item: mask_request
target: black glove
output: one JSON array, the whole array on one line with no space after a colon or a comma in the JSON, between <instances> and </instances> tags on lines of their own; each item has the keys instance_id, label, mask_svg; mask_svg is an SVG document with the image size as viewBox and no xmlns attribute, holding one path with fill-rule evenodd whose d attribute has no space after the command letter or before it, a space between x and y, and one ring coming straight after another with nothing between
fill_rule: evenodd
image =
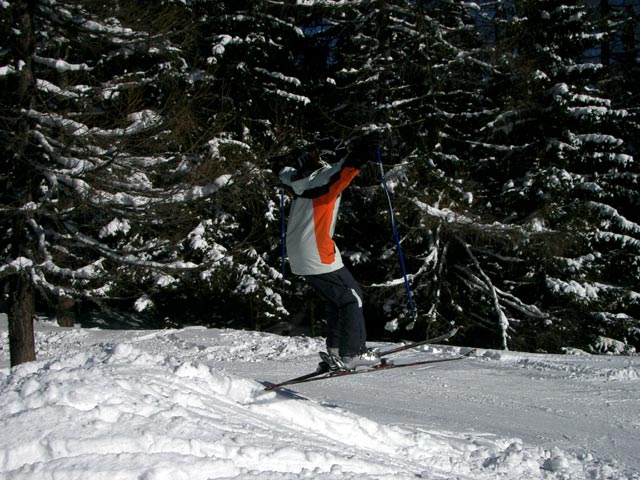
<instances>
[{"instance_id":1,"label":"black glove","mask_svg":"<svg viewBox=\"0 0 640 480\"><path fill-rule=\"evenodd\" d=\"M381 137L377 129L356 139L349 144L349 152L347 156L347 165L360 169L369 161L376 162L379 148L381 143Z\"/></svg>"},{"instance_id":2,"label":"black glove","mask_svg":"<svg viewBox=\"0 0 640 480\"><path fill-rule=\"evenodd\" d=\"M368 131L363 137L373 149L380 149L383 142L383 138L382 131L379 129Z\"/></svg>"},{"instance_id":3,"label":"black glove","mask_svg":"<svg viewBox=\"0 0 640 480\"><path fill-rule=\"evenodd\" d=\"M316 147L312 145L307 147L295 147L286 153L271 158L271 168L275 175L277 176L282 169L287 166L295 168L298 172L298 175L306 176L319 167L319 158Z\"/></svg>"},{"instance_id":4,"label":"black glove","mask_svg":"<svg viewBox=\"0 0 640 480\"><path fill-rule=\"evenodd\" d=\"M270 158L271 169L274 175L278 176L281 170L285 167L289 165L290 161L288 154L280 155Z\"/></svg>"},{"instance_id":5,"label":"black glove","mask_svg":"<svg viewBox=\"0 0 640 480\"><path fill-rule=\"evenodd\" d=\"M301 158L307 150L301 147L295 147L282 154L275 156L271 158L272 171L277 175L285 167L292 167L296 169L300 169L300 162Z\"/></svg>"}]
</instances>

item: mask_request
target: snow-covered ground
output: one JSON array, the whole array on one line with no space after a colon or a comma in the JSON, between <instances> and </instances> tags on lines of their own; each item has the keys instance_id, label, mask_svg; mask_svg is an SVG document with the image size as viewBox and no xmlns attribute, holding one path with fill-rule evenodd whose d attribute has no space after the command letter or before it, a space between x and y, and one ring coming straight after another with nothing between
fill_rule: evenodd
<instances>
[{"instance_id":1,"label":"snow-covered ground","mask_svg":"<svg viewBox=\"0 0 640 480\"><path fill-rule=\"evenodd\" d=\"M280 392L265 392L260 381L279 381L315 368L317 351L322 348L322 339L288 338L263 333L194 328L157 331L124 331L60 328L48 322L37 322L38 361L9 370L6 316L0 315L0 479L189 480L225 478L279 480L306 478L324 480L367 479L578 479L601 480L640 479L640 357L546 355L480 350L474 358L417 369L402 369L306 384ZM431 346L402 355L406 358L452 355L462 350L454 346Z\"/></svg>"}]
</instances>

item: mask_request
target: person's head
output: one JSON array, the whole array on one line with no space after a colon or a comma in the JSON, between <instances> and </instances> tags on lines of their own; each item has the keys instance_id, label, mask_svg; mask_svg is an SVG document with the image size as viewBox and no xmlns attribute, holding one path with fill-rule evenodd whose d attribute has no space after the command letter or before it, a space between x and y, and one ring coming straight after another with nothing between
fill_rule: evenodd
<instances>
[{"instance_id":1,"label":"person's head","mask_svg":"<svg viewBox=\"0 0 640 480\"><path fill-rule=\"evenodd\" d=\"M300 176L305 176L316 170L321 166L320 155L317 147L315 144L311 144L298 152L295 162L295 168L297 169Z\"/></svg>"}]
</instances>

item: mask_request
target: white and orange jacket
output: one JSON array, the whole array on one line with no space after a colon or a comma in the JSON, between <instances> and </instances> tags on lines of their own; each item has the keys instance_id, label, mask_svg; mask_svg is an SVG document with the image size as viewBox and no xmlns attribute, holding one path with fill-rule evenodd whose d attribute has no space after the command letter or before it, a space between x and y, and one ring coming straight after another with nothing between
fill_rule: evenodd
<instances>
[{"instance_id":1,"label":"white and orange jacket","mask_svg":"<svg viewBox=\"0 0 640 480\"><path fill-rule=\"evenodd\" d=\"M333 165L322 162L322 166L304 178L297 178L298 172L295 168L285 167L279 173L279 177L287 190L294 195L288 220L286 244L291 270L296 275L315 275L336 271L343 266L341 255L333 240L333 235L339 207L341 193L359 173L360 169L349 165L348 160L344 159Z\"/></svg>"}]
</instances>

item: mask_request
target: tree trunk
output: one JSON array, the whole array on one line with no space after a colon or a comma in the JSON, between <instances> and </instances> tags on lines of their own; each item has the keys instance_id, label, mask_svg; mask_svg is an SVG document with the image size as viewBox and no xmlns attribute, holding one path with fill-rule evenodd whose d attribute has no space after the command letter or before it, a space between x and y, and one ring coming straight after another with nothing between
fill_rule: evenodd
<instances>
[{"instance_id":1,"label":"tree trunk","mask_svg":"<svg viewBox=\"0 0 640 480\"><path fill-rule=\"evenodd\" d=\"M611 56L611 49L609 39L607 35L610 29L607 26L609 19L610 11L609 0L600 0L600 19L603 30L605 34L601 43L601 61L602 65L607 66L610 64Z\"/></svg>"},{"instance_id":2,"label":"tree trunk","mask_svg":"<svg viewBox=\"0 0 640 480\"><path fill-rule=\"evenodd\" d=\"M12 282L14 287L10 301L9 316L8 315L9 326L10 364L12 367L23 363L36 360L35 349L33 319L35 311L35 300L34 289L28 278L26 278L26 273L20 272Z\"/></svg>"},{"instance_id":3,"label":"tree trunk","mask_svg":"<svg viewBox=\"0 0 640 480\"><path fill-rule=\"evenodd\" d=\"M58 325L62 327L73 327L75 323L75 299L65 296L59 296L56 311L56 316Z\"/></svg>"},{"instance_id":4,"label":"tree trunk","mask_svg":"<svg viewBox=\"0 0 640 480\"><path fill-rule=\"evenodd\" d=\"M10 364L14 366L36 360L33 323L35 309L35 291L31 281L29 267L18 271L9 281L9 330ZM22 64L18 78L16 103L13 107L17 113L31 108L35 97L36 85L33 69L33 57L35 50L35 38L33 28L33 14L35 7L35 0L13 1L12 9L14 33L9 46L13 51L18 61ZM19 185L14 195L22 201L20 208L31 201L32 175L29 163L25 157L29 140L30 128L28 119L20 116L16 126L13 161L17 169L13 173L16 177L14 184ZM13 259L24 258L31 259L29 252L30 236L26 233L30 211L19 211L13 222L12 243L12 255Z\"/></svg>"}]
</instances>

